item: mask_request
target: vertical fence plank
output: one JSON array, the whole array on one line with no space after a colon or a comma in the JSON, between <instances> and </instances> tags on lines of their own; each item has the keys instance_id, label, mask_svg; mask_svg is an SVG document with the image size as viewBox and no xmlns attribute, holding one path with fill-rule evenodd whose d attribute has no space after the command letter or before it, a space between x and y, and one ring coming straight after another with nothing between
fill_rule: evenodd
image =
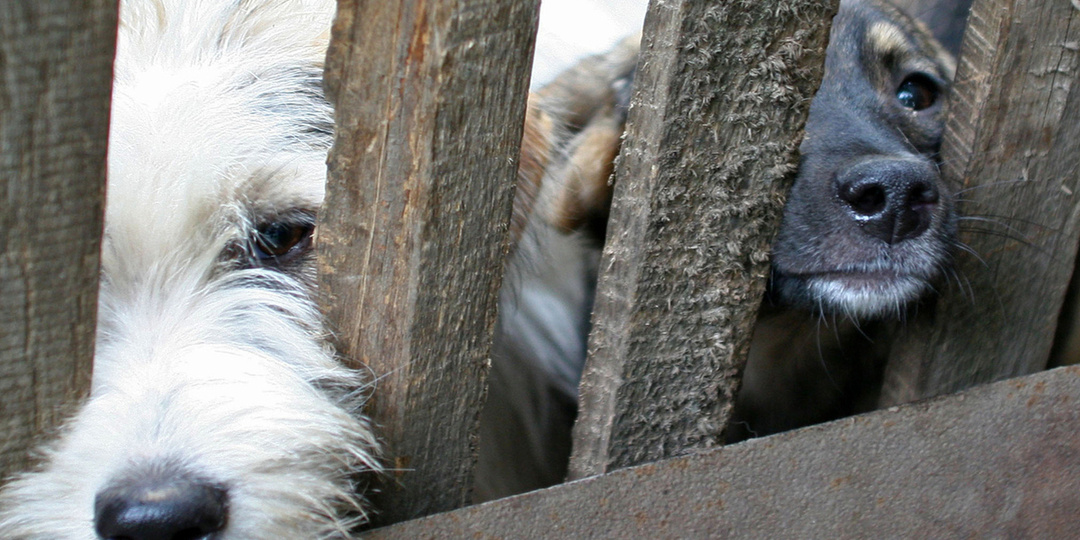
<instances>
[{"instance_id":1,"label":"vertical fence plank","mask_svg":"<svg viewBox=\"0 0 1080 540\"><path fill-rule=\"evenodd\" d=\"M538 1L502 0L341 0L327 63L327 88L336 103L338 130L329 161L330 175L318 241L321 300L345 355L372 369L379 378L370 410L385 445L389 479L374 496L382 524L458 507L467 502L475 453L477 419L482 400L512 198L538 10Z\"/></svg>"},{"instance_id":2,"label":"vertical fence plank","mask_svg":"<svg viewBox=\"0 0 1080 540\"><path fill-rule=\"evenodd\" d=\"M117 3L112 0L77 2L69 0L11 1L0 1L0 208L0 363L0 477L29 465L28 449L36 433L54 426L89 385L93 349L105 172L105 158Z\"/></svg>"},{"instance_id":3,"label":"vertical fence plank","mask_svg":"<svg viewBox=\"0 0 1080 540\"><path fill-rule=\"evenodd\" d=\"M753 1L711 3L682 0L651 3L646 20L634 99L628 119L628 132L616 172L618 180L598 289L588 361L582 384L581 411L575 428L570 477L581 477L718 445L727 422L767 275L770 245L778 226L785 195L797 168L797 150L811 97L820 83L828 32L837 1Z\"/></svg>"},{"instance_id":4,"label":"vertical fence plank","mask_svg":"<svg viewBox=\"0 0 1080 540\"><path fill-rule=\"evenodd\" d=\"M888 405L952 391L976 384L1044 369L1073 267L1080 233L1080 6L1077 2L1033 0L976 0L970 16L942 151L943 173L952 186L960 186L961 241L968 246L958 258L959 284L954 282L934 312L922 317L896 346L887 367L881 405Z\"/></svg>"}]
</instances>

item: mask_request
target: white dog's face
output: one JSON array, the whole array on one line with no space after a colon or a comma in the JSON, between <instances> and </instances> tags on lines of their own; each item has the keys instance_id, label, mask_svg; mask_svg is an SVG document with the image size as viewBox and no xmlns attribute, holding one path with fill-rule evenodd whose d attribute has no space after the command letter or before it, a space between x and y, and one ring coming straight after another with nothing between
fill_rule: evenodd
<instances>
[{"instance_id":1,"label":"white dog's face","mask_svg":"<svg viewBox=\"0 0 1080 540\"><path fill-rule=\"evenodd\" d=\"M323 197L326 153L331 142L332 112L321 93L321 74L333 2L257 2L126 0L121 11L108 163L109 171L97 341L91 397L49 451L42 469L15 480L3 491L0 537L46 539L233 539L325 538L342 535L361 514L355 484L358 474L373 467L373 438L359 414L363 385L359 375L342 367L326 344L320 317L311 300L314 281L311 239L314 215Z\"/></svg>"}]
</instances>

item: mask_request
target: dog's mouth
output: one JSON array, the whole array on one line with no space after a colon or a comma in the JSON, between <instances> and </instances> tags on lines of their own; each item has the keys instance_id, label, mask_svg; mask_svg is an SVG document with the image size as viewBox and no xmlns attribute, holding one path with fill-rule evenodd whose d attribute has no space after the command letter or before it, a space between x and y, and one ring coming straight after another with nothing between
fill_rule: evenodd
<instances>
[{"instance_id":1,"label":"dog's mouth","mask_svg":"<svg viewBox=\"0 0 1080 540\"><path fill-rule=\"evenodd\" d=\"M901 317L907 306L929 294L934 288L932 284L937 277L937 272L902 268L890 265L868 265L862 266L777 276L791 286L798 282L805 292L805 298L812 308L828 313L837 313L860 319L886 316Z\"/></svg>"},{"instance_id":2,"label":"dog's mouth","mask_svg":"<svg viewBox=\"0 0 1080 540\"><path fill-rule=\"evenodd\" d=\"M928 293L931 288L930 283L921 277L891 272L880 272L848 273L832 272L820 274L810 277L807 284L811 294L823 303L837 307L840 311L856 317L874 317L891 312L899 316L907 305Z\"/></svg>"}]
</instances>

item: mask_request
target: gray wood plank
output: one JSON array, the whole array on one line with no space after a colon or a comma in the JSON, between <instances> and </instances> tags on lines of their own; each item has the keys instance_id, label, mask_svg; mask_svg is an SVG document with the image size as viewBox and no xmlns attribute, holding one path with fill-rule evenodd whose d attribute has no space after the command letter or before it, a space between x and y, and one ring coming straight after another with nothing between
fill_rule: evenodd
<instances>
[{"instance_id":1,"label":"gray wood plank","mask_svg":"<svg viewBox=\"0 0 1080 540\"><path fill-rule=\"evenodd\" d=\"M102 228L106 148L117 6L114 0L44 0L32 2L0 1L0 237L0 406L0 478L30 465L29 448L38 434L55 426L89 388L94 341L100 237Z\"/></svg>"},{"instance_id":2,"label":"gray wood plank","mask_svg":"<svg viewBox=\"0 0 1080 540\"><path fill-rule=\"evenodd\" d=\"M581 411L575 429L570 477L582 477L718 445L728 419L769 267L769 249L779 223L786 192L797 168L797 150L810 101L820 81L829 27L838 2L820 1L711 3L683 0L651 3L645 24L642 49L626 137L617 167L615 193L589 345L590 355L581 386Z\"/></svg>"},{"instance_id":3,"label":"gray wood plank","mask_svg":"<svg viewBox=\"0 0 1080 540\"><path fill-rule=\"evenodd\" d=\"M376 423L391 473L372 501L381 510L374 520L387 523L462 506L468 499L475 453L477 420L482 400L507 234L537 16L537 0L405 0L394 2L344 0L340 2L327 64L327 90L336 103L338 132L329 160L329 182L317 240L320 301L337 333L340 350L358 365L369 367L378 378L369 411Z\"/></svg>"},{"instance_id":4,"label":"gray wood plank","mask_svg":"<svg viewBox=\"0 0 1080 540\"><path fill-rule=\"evenodd\" d=\"M894 408L726 447L696 455L671 459L369 532L361 539L403 538L761 538L784 539L825 538L1072 538L1080 528L1080 503L1075 494L1080 481L1080 367L1070 367L970 390L961 394Z\"/></svg>"},{"instance_id":5,"label":"gray wood plank","mask_svg":"<svg viewBox=\"0 0 1080 540\"><path fill-rule=\"evenodd\" d=\"M881 403L889 405L1044 369L1075 258L1080 228L1080 8L1069 2L977 0L972 7L942 152L945 181L960 189L960 241L963 246L957 258L957 274L934 310L925 310L896 345L887 367Z\"/></svg>"}]
</instances>

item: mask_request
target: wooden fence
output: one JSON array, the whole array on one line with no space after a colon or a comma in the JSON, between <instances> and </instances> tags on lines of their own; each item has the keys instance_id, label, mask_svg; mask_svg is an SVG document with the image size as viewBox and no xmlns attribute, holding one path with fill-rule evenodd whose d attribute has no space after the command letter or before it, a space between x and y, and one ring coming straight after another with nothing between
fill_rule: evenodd
<instances>
[{"instance_id":1,"label":"wooden fence","mask_svg":"<svg viewBox=\"0 0 1080 540\"><path fill-rule=\"evenodd\" d=\"M801 126L819 76L834 1L652 2L644 31L645 47L622 157L603 269L572 469L581 481L466 509L474 449L508 224L537 0L341 0L328 65L328 86L341 114L320 235L320 294L346 352L384 374L372 408L387 443L394 480L378 498L383 526L366 537L675 537L741 534L765 537L1066 537L1080 530L1080 369L1064 368L903 406L897 404L1045 368L1074 264L1080 229L1080 5L1070 0L975 0L966 35L943 155L950 182L967 187L962 207L1010 223L1040 225L1019 235L964 234L960 239L981 257L958 258L969 285L944 291L936 309L910 324L887 366L887 392L879 412L724 448L713 448L728 418L767 271L767 252L794 167ZM0 267L0 474L22 468L33 433L47 430L88 384L103 190L104 147L115 3L0 2L0 174L5 242ZM676 287L672 259L701 278L689 287ZM711 225L658 226L708 214ZM715 130L734 117L736 129ZM351 225L344 215L370 216Z\"/></svg>"},{"instance_id":2,"label":"wooden fence","mask_svg":"<svg viewBox=\"0 0 1080 540\"><path fill-rule=\"evenodd\" d=\"M73 2L48 0L40 2L0 1L0 194L3 245L0 254L0 477L29 466L28 452L37 434L52 428L89 388L94 339L100 236L102 229L105 163L116 19L116 1Z\"/></svg>"}]
</instances>

